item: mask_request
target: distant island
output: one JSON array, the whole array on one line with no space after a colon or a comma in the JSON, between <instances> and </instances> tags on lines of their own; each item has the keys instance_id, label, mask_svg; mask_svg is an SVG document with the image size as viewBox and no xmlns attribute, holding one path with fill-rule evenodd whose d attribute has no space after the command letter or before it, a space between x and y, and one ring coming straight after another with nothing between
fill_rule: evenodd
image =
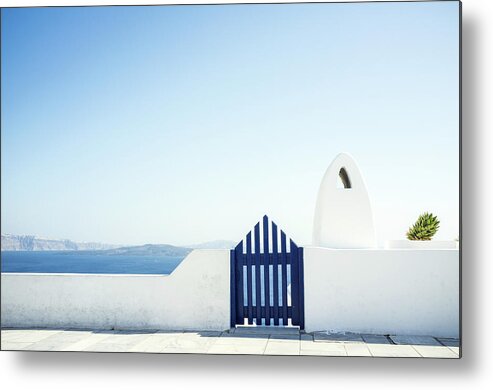
<instances>
[{"instance_id":1,"label":"distant island","mask_svg":"<svg viewBox=\"0 0 493 390\"><path fill-rule=\"evenodd\" d=\"M134 246L125 246L101 243L97 242L76 242L66 239L53 239L43 238L31 235L23 235L1 234L1 251L67 251L80 252L86 254L122 255L185 256L194 249L229 249L234 247L235 243L231 241L224 240L220 240L184 246L177 246L165 244L149 244Z\"/></svg>"},{"instance_id":2,"label":"distant island","mask_svg":"<svg viewBox=\"0 0 493 390\"><path fill-rule=\"evenodd\" d=\"M118 247L117 245L113 245L94 242L76 242L66 239L51 239L39 237L31 235L23 235L1 234L1 251L69 251L92 250L101 250L110 249Z\"/></svg>"}]
</instances>

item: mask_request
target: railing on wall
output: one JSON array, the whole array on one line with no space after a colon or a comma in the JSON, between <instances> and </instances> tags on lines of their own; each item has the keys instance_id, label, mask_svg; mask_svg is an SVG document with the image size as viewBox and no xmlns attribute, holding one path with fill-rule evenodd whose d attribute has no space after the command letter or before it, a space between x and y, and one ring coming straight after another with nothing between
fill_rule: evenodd
<instances>
[{"instance_id":1,"label":"railing on wall","mask_svg":"<svg viewBox=\"0 0 493 390\"><path fill-rule=\"evenodd\" d=\"M298 247L293 240L289 239L289 246L286 234L265 216L231 252L231 326L250 324L269 326L297 326L304 329L304 297L303 274L303 248Z\"/></svg>"}]
</instances>

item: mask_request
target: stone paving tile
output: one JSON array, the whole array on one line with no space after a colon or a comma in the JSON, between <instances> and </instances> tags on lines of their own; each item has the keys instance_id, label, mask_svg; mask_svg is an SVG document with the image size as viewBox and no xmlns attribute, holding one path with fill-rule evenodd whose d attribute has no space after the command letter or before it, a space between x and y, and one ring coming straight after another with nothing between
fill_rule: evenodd
<instances>
[{"instance_id":1,"label":"stone paving tile","mask_svg":"<svg viewBox=\"0 0 493 390\"><path fill-rule=\"evenodd\" d=\"M30 346L30 350L39 351L51 351L62 350L67 347L80 341L90 336L91 333L87 331L64 331L62 332L56 333L35 343Z\"/></svg>"},{"instance_id":2,"label":"stone paving tile","mask_svg":"<svg viewBox=\"0 0 493 390\"><path fill-rule=\"evenodd\" d=\"M314 342L309 339L305 339L300 341L300 355L316 355L339 356L347 356L346 349L342 343L328 342Z\"/></svg>"},{"instance_id":3,"label":"stone paving tile","mask_svg":"<svg viewBox=\"0 0 493 390\"><path fill-rule=\"evenodd\" d=\"M171 353L178 354L182 353L186 354L190 353L201 354L207 353L210 346L216 342L221 333L221 332L206 331L200 332L185 332L175 333L171 332L165 333L157 333L144 340L133 347L128 351L133 352L138 352Z\"/></svg>"},{"instance_id":4,"label":"stone paving tile","mask_svg":"<svg viewBox=\"0 0 493 390\"><path fill-rule=\"evenodd\" d=\"M266 335L239 335L223 333L217 340L215 344L220 345L239 344L237 345L261 344L265 345L270 337Z\"/></svg>"},{"instance_id":5,"label":"stone paving tile","mask_svg":"<svg viewBox=\"0 0 493 390\"><path fill-rule=\"evenodd\" d=\"M266 348L264 354L267 355L300 355L300 340L281 340L283 341L275 340L269 340Z\"/></svg>"},{"instance_id":6,"label":"stone paving tile","mask_svg":"<svg viewBox=\"0 0 493 390\"><path fill-rule=\"evenodd\" d=\"M344 346L342 343L334 342L325 342L321 343L312 341L302 340L300 342L300 349L303 350L313 349L322 350L332 350L345 351Z\"/></svg>"},{"instance_id":7,"label":"stone paving tile","mask_svg":"<svg viewBox=\"0 0 493 390\"><path fill-rule=\"evenodd\" d=\"M138 342L130 343L122 343L124 344L118 342L110 343L104 340L103 341L89 346L81 350L88 352L129 352Z\"/></svg>"},{"instance_id":8,"label":"stone paving tile","mask_svg":"<svg viewBox=\"0 0 493 390\"><path fill-rule=\"evenodd\" d=\"M159 351L159 353L170 354L204 354L208 353L210 347L208 346L206 347L186 348L178 348L166 347Z\"/></svg>"},{"instance_id":9,"label":"stone paving tile","mask_svg":"<svg viewBox=\"0 0 493 390\"><path fill-rule=\"evenodd\" d=\"M97 344L102 341L106 338L110 336L109 334L101 333L91 333L81 340L69 345L62 346L57 350L64 351L70 351L74 352L87 350L88 352L91 346Z\"/></svg>"},{"instance_id":10,"label":"stone paving tile","mask_svg":"<svg viewBox=\"0 0 493 390\"><path fill-rule=\"evenodd\" d=\"M442 344L448 347L458 347L460 346L460 342L458 339L448 338L438 338L438 341Z\"/></svg>"},{"instance_id":11,"label":"stone paving tile","mask_svg":"<svg viewBox=\"0 0 493 390\"><path fill-rule=\"evenodd\" d=\"M259 339L237 340L226 340L222 338L220 338L213 344L216 346L222 346L222 345L226 346L230 345L241 346L251 346L265 348L267 344L268 340L266 339Z\"/></svg>"},{"instance_id":12,"label":"stone paving tile","mask_svg":"<svg viewBox=\"0 0 493 390\"><path fill-rule=\"evenodd\" d=\"M134 347L140 343L153 335L153 333L142 333L122 331L118 331L112 332L108 331L99 333L108 336L103 338L95 344L92 344L82 349L83 351L104 352L127 352Z\"/></svg>"},{"instance_id":13,"label":"stone paving tile","mask_svg":"<svg viewBox=\"0 0 493 390\"><path fill-rule=\"evenodd\" d=\"M134 345L142 341L151 336L152 335L147 333L141 334L131 334L113 333L115 334L110 334L105 338L101 340L101 343L109 344L113 344Z\"/></svg>"},{"instance_id":14,"label":"stone paving tile","mask_svg":"<svg viewBox=\"0 0 493 390\"><path fill-rule=\"evenodd\" d=\"M62 332L62 329L52 330L42 329L38 329L28 330L22 329L20 330L2 330L1 333L2 340L4 339L7 341L30 342L34 343L58 333Z\"/></svg>"},{"instance_id":15,"label":"stone paving tile","mask_svg":"<svg viewBox=\"0 0 493 390\"><path fill-rule=\"evenodd\" d=\"M266 348L267 342L264 344L242 344L244 345L236 344L219 344L217 343L213 345L208 349L207 353L212 354L249 354L262 355Z\"/></svg>"},{"instance_id":16,"label":"stone paving tile","mask_svg":"<svg viewBox=\"0 0 493 390\"><path fill-rule=\"evenodd\" d=\"M391 344L387 337L382 335L378 335L362 334L361 336L366 344Z\"/></svg>"},{"instance_id":17,"label":"stone paving tile","mask_svg":"<svg viewBox=\"0 0 493 390\"><path fill-rule=\"evenodd\" d=\"M165 348L178 349L206 349L213 344L217 342L218 337L213 337L211 336L205 337L197 333L184 333L176 337L169 338L169 342L165 346ZM217 331L217 335L221 334Z\"/></svg>"},{"instance_id":18,"label":"stone paving tile","mask_svg":"<svg viewBox=\"0 0 493 390\"><path fill-rule=\"evenodd\" d=\"M5 351L12 350L29 350L30 348L29 347L34 343L29 343L10 341L2 341L1 344L1 350Z\"/></svg>"},{"instance_id":19,"label":"stone paving tile","mask_svg":"<svg viewBox=\"0 0 493 390\"><path fill-rule=\"evenodd\" d=\"M207 353L218 354L263 354L266 348L270 336L259 334L231 334L224 332L221 337L217 338L215 343L208 349Z\"/></svg>"},{"instance_id":20,"label":"stone paving tile","mask_svg":"<svg viewBox=\"0 0 493 390\"><path fill-rule=\"evenodd\" d=\"M422 357L431 358L458 358L459 356L447 347L443 346L437 346L417 345L412 346Z\"/></svg>"},{"instance_id":21,"label":"stone paving tile","mask_svg":"<svg viewBox=\"0 0 493 390\"><path fill-rule=\"evenodd\" d=\"M307 356L348 356L343 344L337 344L338 348L319 348L313 349L311 348L307 349L301 348L300 351L300 355ZM330 344L328 343L323 343L326 344Z\"/></svg>"},{"instance_id":22,"label":"stone paving tile","mask_svg":"<svg viewBox=\"0 0 493 390\"><path fill-rule=\"evenodd\" d=\"M390 337L395 344L400 345L421 345L440 346L441 344L434 338L430 336L390 336Z\"/></svg>"},{"instance_id":23,"label":"stone paving tile","mask_svg":"<svg viewBox=\"0 0 493 390\"><path fill-rule=\"evenodd\" d=\"M418 353L412 346L406 345L379 344L367 344L372 356L379 357L421 357Z\"/></svg>"},{"instance_id":24,"label":"stone paving tile","mask_svg":"<svg viewBox=\"0 0 493 390\"><path fill-rule=\"evenodd\" d=\"M33 343L29 348L30 350L35 351L59 351L74 343L53 342L55 341L48 342L40 341L41 342Z\"/></svg>"},{"instance_id":25,"label":"stone paving tile","mask_svg":"<svg viewBox=\"0 0 493 390\"><path fill-rule=\"evenodd\" d=\"M18 338L21 333L22 335L22 331L10 330L3 330L2 328L1 333L1 339L3 340L12 341L16 338Z\"/></svg>"},{"instance_id":26,"label":"stone paving tile","mask_svg":"<svg viewBox=\"0 0 493 390\"><path fill-rule=\"evenodd\" d=\"M366 356L372 356L369 349L367 345L363 343L345 343L344 346L346 350L347 356L353 356L357 357Z\"/></svg>"},{"instance_id":27,"label":"stone paving tile","mask_svg":"<svg viewBox=\"0 0 493 390\"><path fill-rule=\"evenodd\" d=\"M313 335L315 342L339 342L364 343L364 339L360 335L348 333L349 334L337 333L315 332Z\"/></svg>"},{"instance_id":28,"label":"stone paving tile","mask_svg":"<svg viewBox=\"0 0 493 390\"><path fill-rule=\"evenodd\" d=\"M166 346L172 342L172 340L177 338L184 333L180 332L158 332L151 335L147 338L138 343L129 349L130 352L153 352L151 353L161 352Z\"/></svg>"},{"instance_id":29,"label":"stone paving tile","mask_svg":"<svg viewBox=\"0 0 493 390\"><path fill-rule=\"evenodd\" d=\"M128 352L129 348L127 345L115 344L96 343L98 344L93 345L82 350L82 351L89 352Z\"/></svg>"},{"instance_id":30,"label":"stone paving tile","mask_svg":"<svg viewBox=\"0 0 493 390\"><path fill-rule=\"evenodd\" d=\"M47 341L51 340L56 341L69 341L69 342L74 340L77 341L81 340L83 338L87 337L92 334L93 334L93 332L88 330L66 330L52 335L47 338L46 338L41 341Z\"/></svg>"},{"instance_id":31,"label":"stone paving tile","mask_svg":"<svg viewBox=\"0 0 493 390\"><path fill-rule=\"evenodd\" d=\"M323 351L313 350L310 350L306 351L300 351L300 356L315 356L336 357L347 357L346 353L342 351L327 351L329 352Z\"/></svg>"}]
</instances>

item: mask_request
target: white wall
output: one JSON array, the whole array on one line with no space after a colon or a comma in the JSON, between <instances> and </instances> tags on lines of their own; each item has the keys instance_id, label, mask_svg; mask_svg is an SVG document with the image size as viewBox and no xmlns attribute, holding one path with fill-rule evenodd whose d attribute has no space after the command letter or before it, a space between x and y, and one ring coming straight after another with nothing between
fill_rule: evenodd
<instances>
[{"instance_id":1,"label":"white wall","mask_svg":"<svg viewBox=\"0 0 493 390\"><path fill-rule=\"evenodd\" d=\"M229 250L194 250L171 275L120 275L3 273L1 277L1 322L3 327L73 327L111 329L124 329L223 330L229 328L230 310L230 279ZM346 331L385 334L403 334L459 337L459 250L419 250L407 249L367 250L306 247L304 252L305 316L305 331Z\"/></svg>"},{"instance_id":2,"label":"white wall","mask_svg":"<svg viewBox=\"0 0 493 390\"><path fill-rule=\"evenodd\" d=\"M1 324L5 327L60 327L117 328L205 330L209 329L222 330L229 328L230 314L230 279L229 250L193 250L171 275L124 275L80 274L51 274L1 273Z\"/></svg>"},{"instance_id":3,"label":"white wall","mask_svg":"<svg viewBox=\"0 0 493 390\"><path fill-rule=\"evenodd\" d=\"M419 335L428 335L446 337L459 337L459 250L425 250L399 249L376 250L334 249L307 247L304 251L305 319L305 328L307 332L315 331L356 332L384 334Z\"/></svg>"}]
</instances>

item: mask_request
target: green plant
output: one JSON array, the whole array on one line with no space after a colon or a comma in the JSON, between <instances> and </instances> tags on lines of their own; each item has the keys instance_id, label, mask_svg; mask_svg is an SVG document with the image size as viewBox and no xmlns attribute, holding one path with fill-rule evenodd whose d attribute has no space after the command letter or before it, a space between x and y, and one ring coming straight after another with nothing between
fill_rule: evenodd
<instances>
[{"instance_id":1,"label":"green plant","mask_svg":"<svg viewBox=\"0 0 493 390\"><path fill-rule=\"evenodd\" d=\"M419 216L417 220L412 227L410 227L406 235L409 240L430 240L435 234L438 230L440 222L437 217L430 213L426 212Z\"/></svg>"}]
</instances>

